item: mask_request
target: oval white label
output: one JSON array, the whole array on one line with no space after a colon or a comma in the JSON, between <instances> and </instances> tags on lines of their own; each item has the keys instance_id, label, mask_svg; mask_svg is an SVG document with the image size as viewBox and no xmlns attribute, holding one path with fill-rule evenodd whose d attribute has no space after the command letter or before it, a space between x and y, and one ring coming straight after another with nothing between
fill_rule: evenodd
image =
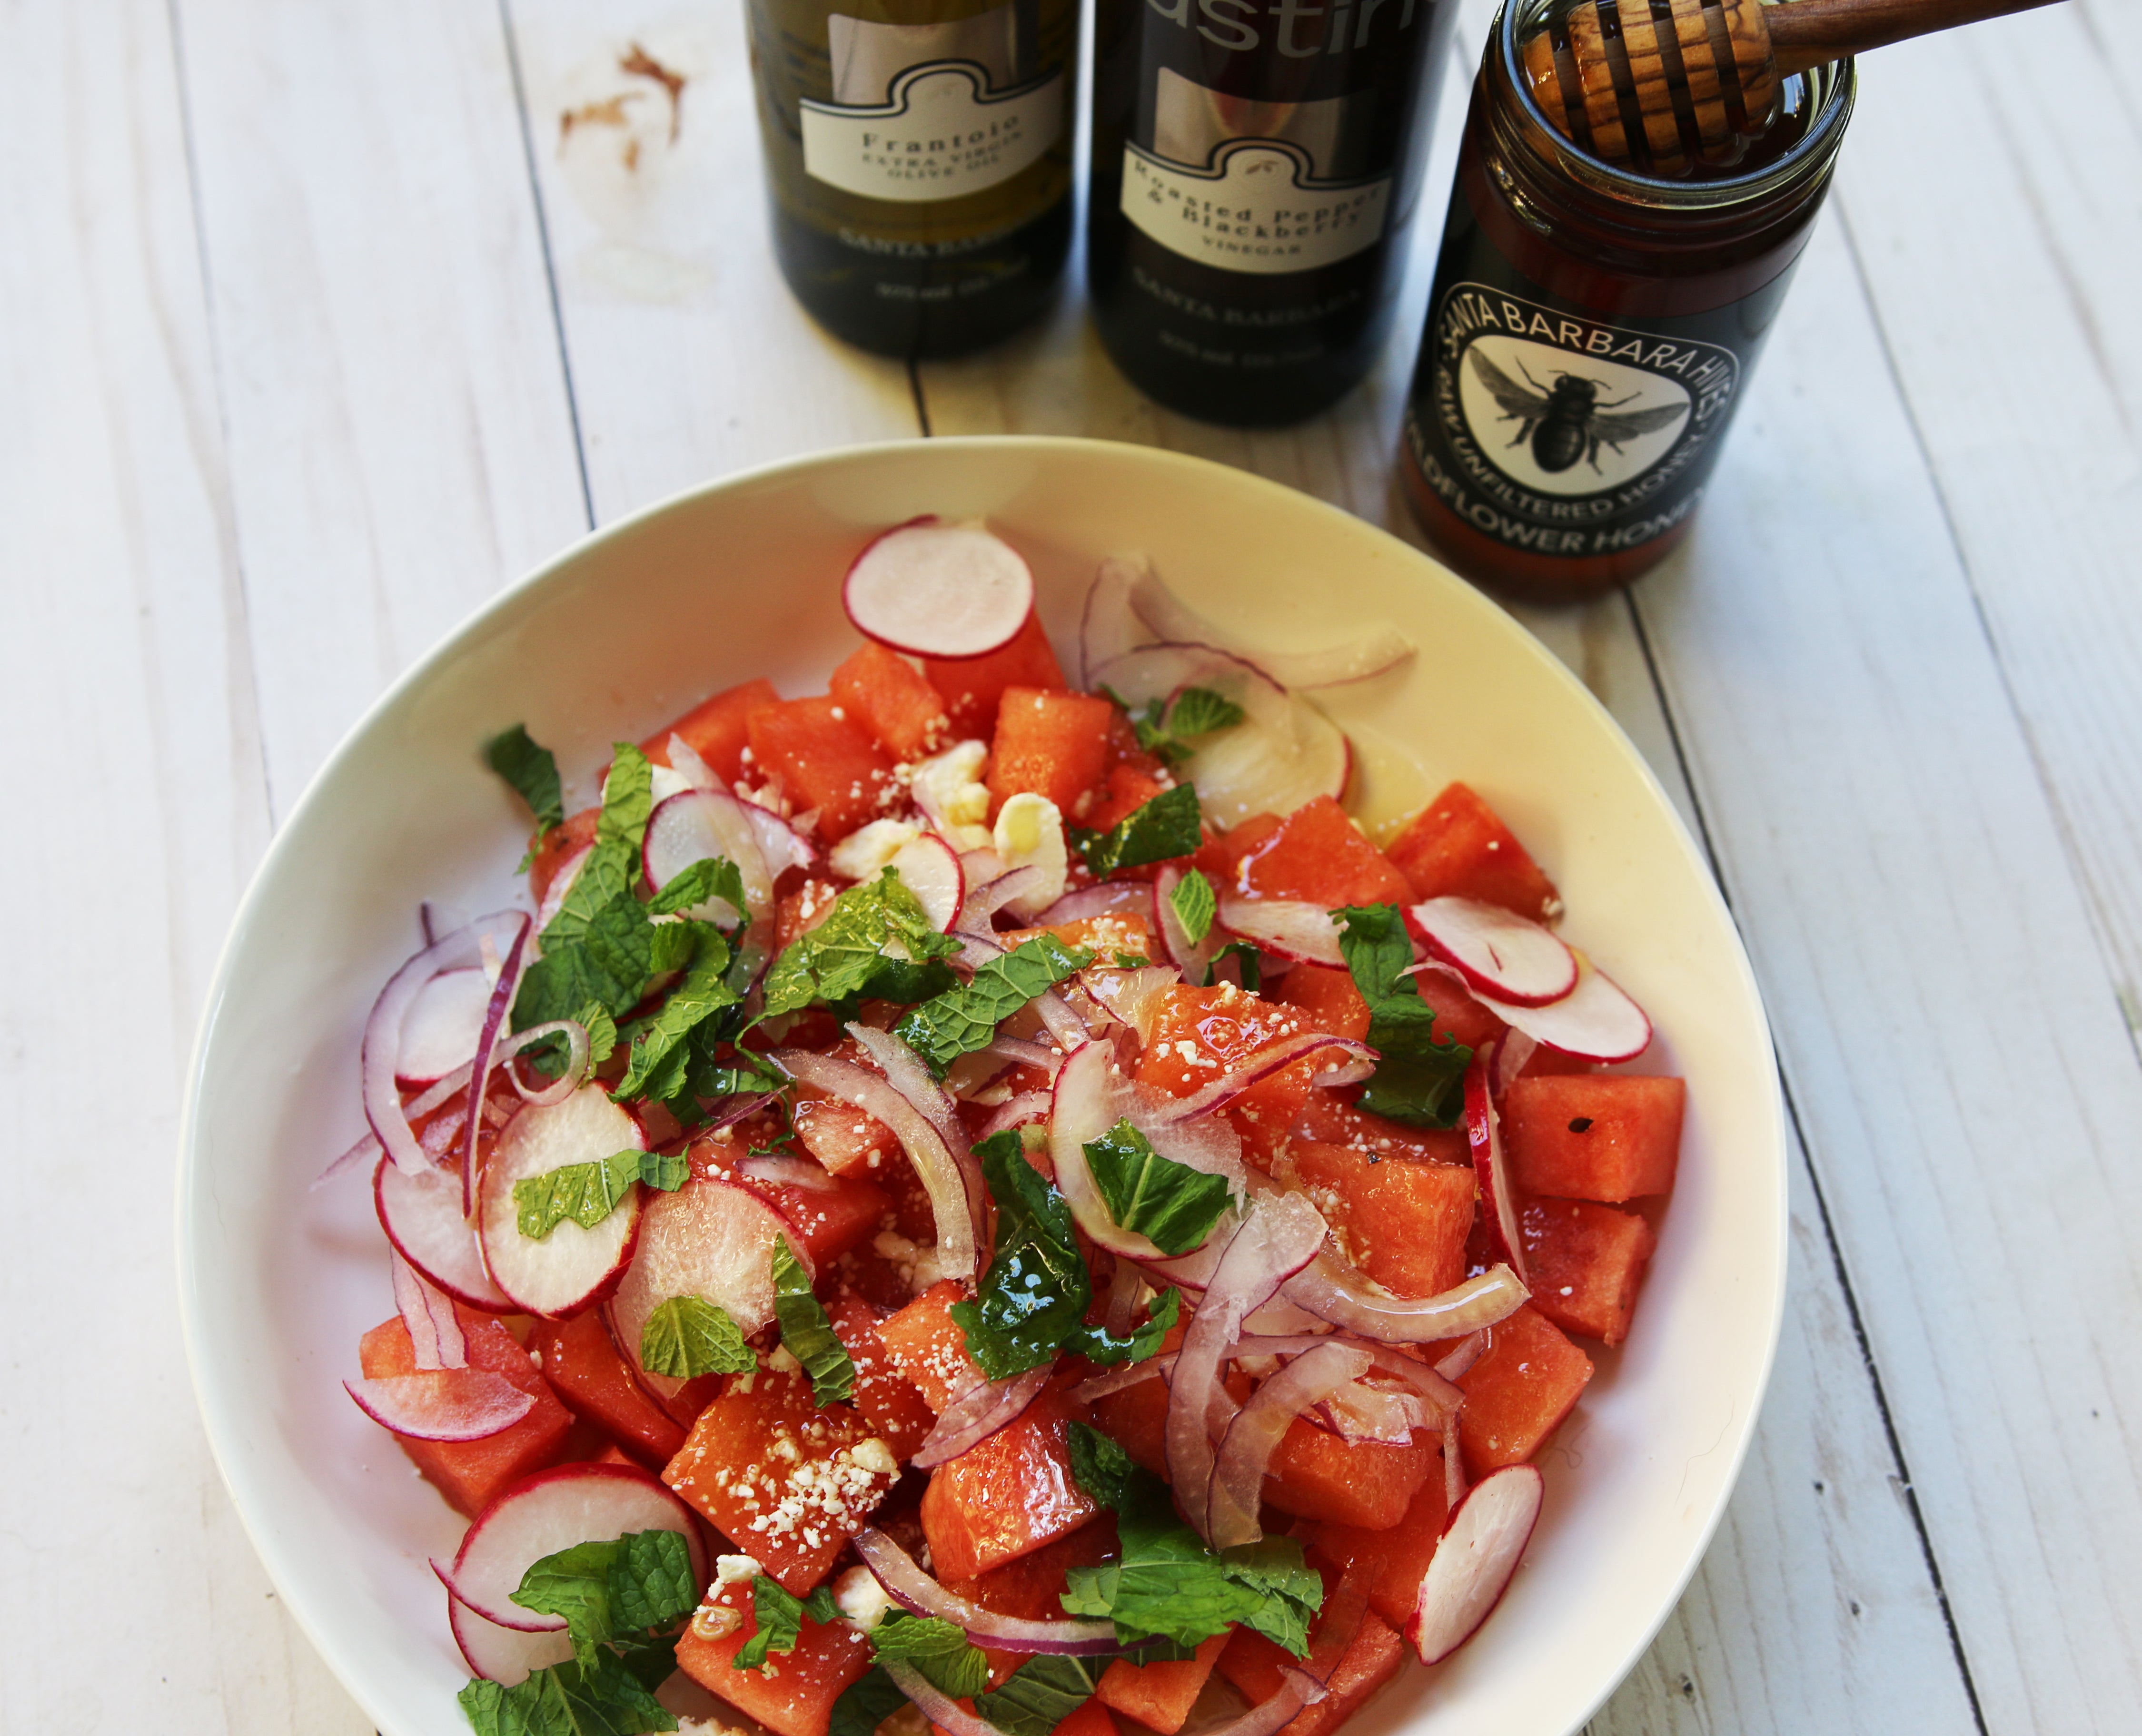
<instances>
[{"instance_id":1,"label":"oval white label","mask_svg":"<svg viewBox=\"0 0 2142 1736\"><path fill-rule=\"evenodd\" d=\"M985 190L1012 177L1037 161L1059 138L1064 117L1064 75L1061 72L1019 89L990 96L985 70L971 62L948 62L909 67L892 81L886 104L869 108L803 101L802 122L805 166L811 176L853 195L884 200L911 203L955 198Z\"/></svg>"}]
</instances>

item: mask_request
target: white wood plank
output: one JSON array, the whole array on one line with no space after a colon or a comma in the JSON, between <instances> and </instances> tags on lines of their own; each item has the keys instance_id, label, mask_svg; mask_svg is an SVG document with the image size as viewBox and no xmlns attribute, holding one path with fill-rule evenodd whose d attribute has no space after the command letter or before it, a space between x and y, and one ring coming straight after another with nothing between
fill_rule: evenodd
<instances>
[{"instance_id":1,"label":"white wood plank","mask_svg":"<svg viewBox=\"0 0 2142 1736\"><path fill-rule=\"evenodd\" d=\"M1890 351L1941 487L1947 515L2109 956L2126 1018L2142 1042L2142 615L2135 592L2142 566L2130 527L2142 501L2142 330L2132 315L2142 259L2142 125L2129 72L2142 53L2142 23L2131 4L2065 4L1868 57L1862 72L1866 88L1838 190ZM1929 284L1970 283L1970 295L1929 293Z\"/></svg>"},{"instance_id":2,"label":"white wood plank","mask_svg":"<svg viewBox=\"0 0 2142 1736\"><path fill-rule=\"evenodd\" d=\"M0 796L17 826L0 861L0 898L13 913L0 1020L0 1091L17 1244L0 1263L0 1308L12 1324L0 1383L0 1623L10 1638L0 1679L0 1729L205 1736L299 1730L338 1736L369 1729L273 1600L207 1455L176 1332L168 1205L181 1073L224 925L269 831L259 728L166 7L153 0L84 7L48 2L12 7L0 71L0 562L8 626L0 635L0 728L15 747L0 766Z\"/></svg>"},{"instance_id":3,"label":"white wood plank","mask_svg":"<svg viewBox=\"0 0 2142 1736\"><path fill-rule=\"evenodd\" d=\"M914 436L920 432L906 365L840 344L816 326L787 290L772 253L743 8L733 0L681 8L671 0L621 0L592 8L582 0L512 0L510 8L556 271L557 287L597 518L602 522L728 471L827 446ZM624 66L636 47L684 82L674 105L660 80Z\"/></svg>"},{"instance_id":4,"label":"white wood plank","mask_svg":"<svg viewBox=\"0 0 2142 1736\"><path fill-rule=\"evenodd\" d=\"M585 510L504 34L494 8L398 0L328 8L301 0L180 0L178 15L242 564L249 586L272 801L280 814L348 725L392 677L481 599L586 529Z\"/></svg>"},{"instance_id":5,"label":"white wood plank","mask_svg":"<svg viewBox=\"0 0 2142 1736\"><path fill-rule=\"evenodd\" d=\"M2142 1371L2131 1351L2142 1300L2128 1228L2142 1206L2142 1179L2131 1163L2142 1087L2086 913L1836 222L1819 227L1710 504L1686 554L1646 582L1639 596L1728 886L1766 989L1781 1053L1990 1731L2123 1729L2142 1696L2142 1595L2130 1567L2142 1536L2142 1480L2132 1442Z\"/></svg>"}]
</instances>

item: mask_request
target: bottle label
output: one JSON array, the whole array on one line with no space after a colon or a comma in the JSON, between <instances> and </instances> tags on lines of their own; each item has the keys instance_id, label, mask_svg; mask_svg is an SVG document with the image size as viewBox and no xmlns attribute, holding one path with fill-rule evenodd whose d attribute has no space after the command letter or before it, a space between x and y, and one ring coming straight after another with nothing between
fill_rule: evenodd
<instances>
[{"instance_id":1,"label":"bottle label","mask_svg":"<svg viewBox=\"0 0 2142 1736\"><path fill-rule=\"evenodd\" d=\"M1164 248L1202 264L1236 272L1272 274L1319 269L1372 247L1384 232L1391 186L1389 175L1353 184L1322 183L1311 178L1311 165L1298 147L1276 141L1254 140L1220 145L1211 169L1195 170L1126 144L1120 210L1133 225Z\"/></svg>"},{"instance_id":2,"label":"bottle label","mask_svg":"<svg viewBox=\"0 0 2142 1736\"><path fill-rule=\"evenodd\" d=\"M1454 229L1447 244L1406 413L1405 440L1424 481L1448 507L1477 530L1510 547L1549 556L1592 558L1641 546L1673 530L1696 508L1765 321L1748 322L1740 303L1688 317L1606 320L1527 281L1473 229L1468 247ZM1742 339L1737 348L1715 340L1728 334Z\"/></svg>"},{"instance_id":3,"label":"bottle label","mask_svg":"<svg viewBox=\"0 0 2142 1736\"><path fill-rule=\"evenodd\" d=\"M802 101L801 117L805 168L812 177L850 193L881 200L912 203L956 198L986 190L1014 176L1041 158L1061 137L1064 106L1064 76L1061 71L1013 90L991 91L987 68L972 61L941 61L907 67L891 79L887 101L867 106Z\"/></svg>"}]
</instances>

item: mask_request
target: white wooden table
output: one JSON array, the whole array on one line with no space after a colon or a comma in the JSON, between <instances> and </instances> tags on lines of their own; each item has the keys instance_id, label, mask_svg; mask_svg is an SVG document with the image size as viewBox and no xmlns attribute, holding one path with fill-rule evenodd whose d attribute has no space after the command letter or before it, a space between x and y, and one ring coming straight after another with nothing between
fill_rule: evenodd
<instances>
[{"instance_id":1,"label":"white wooden table","mask_svg":"<svg viewBox=\"0 0 2142 1736\"><path fill-rule=\"evenodd\" d=\"M1466 0L1399 338L1377 375L1331 414L1291 432L1235 435L1156 412L1112 372L1071 293L1050 325L981 360L908 369L826 340L786 296L767 250L742 24L735 0L20 0L0 12L0 706L7 732L0 1048L9 1106L0 1261L0 1730L354 1732L360 1717L276 1605L205 1450L175 1333L169 1203L180 1083L215 951L264 841L335 740L394 673L493 590L585 530L686 485L788 453L862 440L994 431L1080 432L1191 449L1266 473L1411 535L1390 481L1397 417L1487 0ZM2142 107L2108 67L2142 58L2135 0L2072 0L2051 10L1873 57L1835 190L1691 545L1627 599L1528 620L1614 709L1700 828L1769 996L1795 1133L1793 1301L1757 1447L1702 1572L1597 1733L2142 1730ZM687 76L674 123L660 86L619 69L632 42ZM621 95L628 126L560 127L564 112Z\"/></svg>"}]
</instances>

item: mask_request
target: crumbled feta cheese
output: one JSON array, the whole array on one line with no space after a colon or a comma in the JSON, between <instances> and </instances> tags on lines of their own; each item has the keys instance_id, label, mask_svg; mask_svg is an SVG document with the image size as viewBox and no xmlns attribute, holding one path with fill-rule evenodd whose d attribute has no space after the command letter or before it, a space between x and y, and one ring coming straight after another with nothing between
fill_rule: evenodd
<instances>
[{"instance_id":1,"label":"crumbled feta cheese","mask_svg":"<svg viewBox=\"0 0 2142 1736\"><path fill-rule=\"evenodd\" d=\"M829 851L827 861L834 871L846 879L859 881L873 880L898 851L920 835L919 827L891 818L871 821L839 841Z\"/></svg>"},{"instance_id":2,"label":"crumbled feta cheese","mask_svg":"<svg viewBox=\"0 0 2142 1736\"><path fill-rule=\"evenodd\" d=\"M832 1599L844 1617L856 1628L866 1632L876 1626L894 1602L869 1569L859 1565L846 1571L835 1581L832 1589Z\"/></svg>"},{"instance_id":3,"label":"crumbled feta cheese","mask_svg":"<svg viewBox=\"0 0 2142 1736\"><path fill-rule=\"evenodd\" d=\"M651 801L656 806L669 797L693 788L691 780L682 772L667 766L654 765L651 768Z\"/></svg>"},{"instance_id":4,"label":"crumbled feta cheese","mask_svg":"<svg viewBox=\"0 0 2142 1736\"><path fill-rule=\"evenodd\" d=\"M754 1578L763 1571L761 1563L749 1555L731 1554L717 1556L713 1584L716 1588Z\"/></svg>"},{"instance_id":5,"label":"crumbled feta cheese","mask_svg":"<svg viewBox=\"0 0 2142 1736\"><path fill-rule=\"evenodd\" d=\"M851 1451L856 1464L875 1474L888 1477L896 1476L899 1469L898 1461L887 1443L880 1438L872 1436L857 1443Z\"/></svg>"},{"instance_id":6,"label":"crumbled feta cheese","mask_svg":"<svg viewBox=\"0 0 2142 1736\"><path fill-rule=\"evenodd\" d=\"M765 1366L772 1371L782 1374L796 1374L801 1372L802 1364L787 1349L785 1344L777 1344L764 1357Z\"/></svg>"},{"instance_id":7,"label":"crumbled feta cheese","mask_svg":"<svg viewBox=\"0 0 2142 1736\"><path fill-rule=\"evenodd\" d=\"M1009 908L1021 917L1032 918L1063 896L1068 876L1068 856L1061 813L1052 800L1032 792L1022 792L1009 797L999 811L994 831L994 845L1010 870L1034 866L1041 870L1041 884L1033 891L1009 901Z\"/></svg>"},{"instance_id":8,"label":"crumbled feta cheese","mask_svg":"<svg viewBox=\"0 0 2142 1736\"><path fill-rule=\"evenodd\" d=\"M965 740L916 765L910 787L916 803L929 818L933 826L960 851L988 846L992 840L986 826L990 794L980 778L989 752L986 744L978 740Z\"/></svg>"}]
</instances>

